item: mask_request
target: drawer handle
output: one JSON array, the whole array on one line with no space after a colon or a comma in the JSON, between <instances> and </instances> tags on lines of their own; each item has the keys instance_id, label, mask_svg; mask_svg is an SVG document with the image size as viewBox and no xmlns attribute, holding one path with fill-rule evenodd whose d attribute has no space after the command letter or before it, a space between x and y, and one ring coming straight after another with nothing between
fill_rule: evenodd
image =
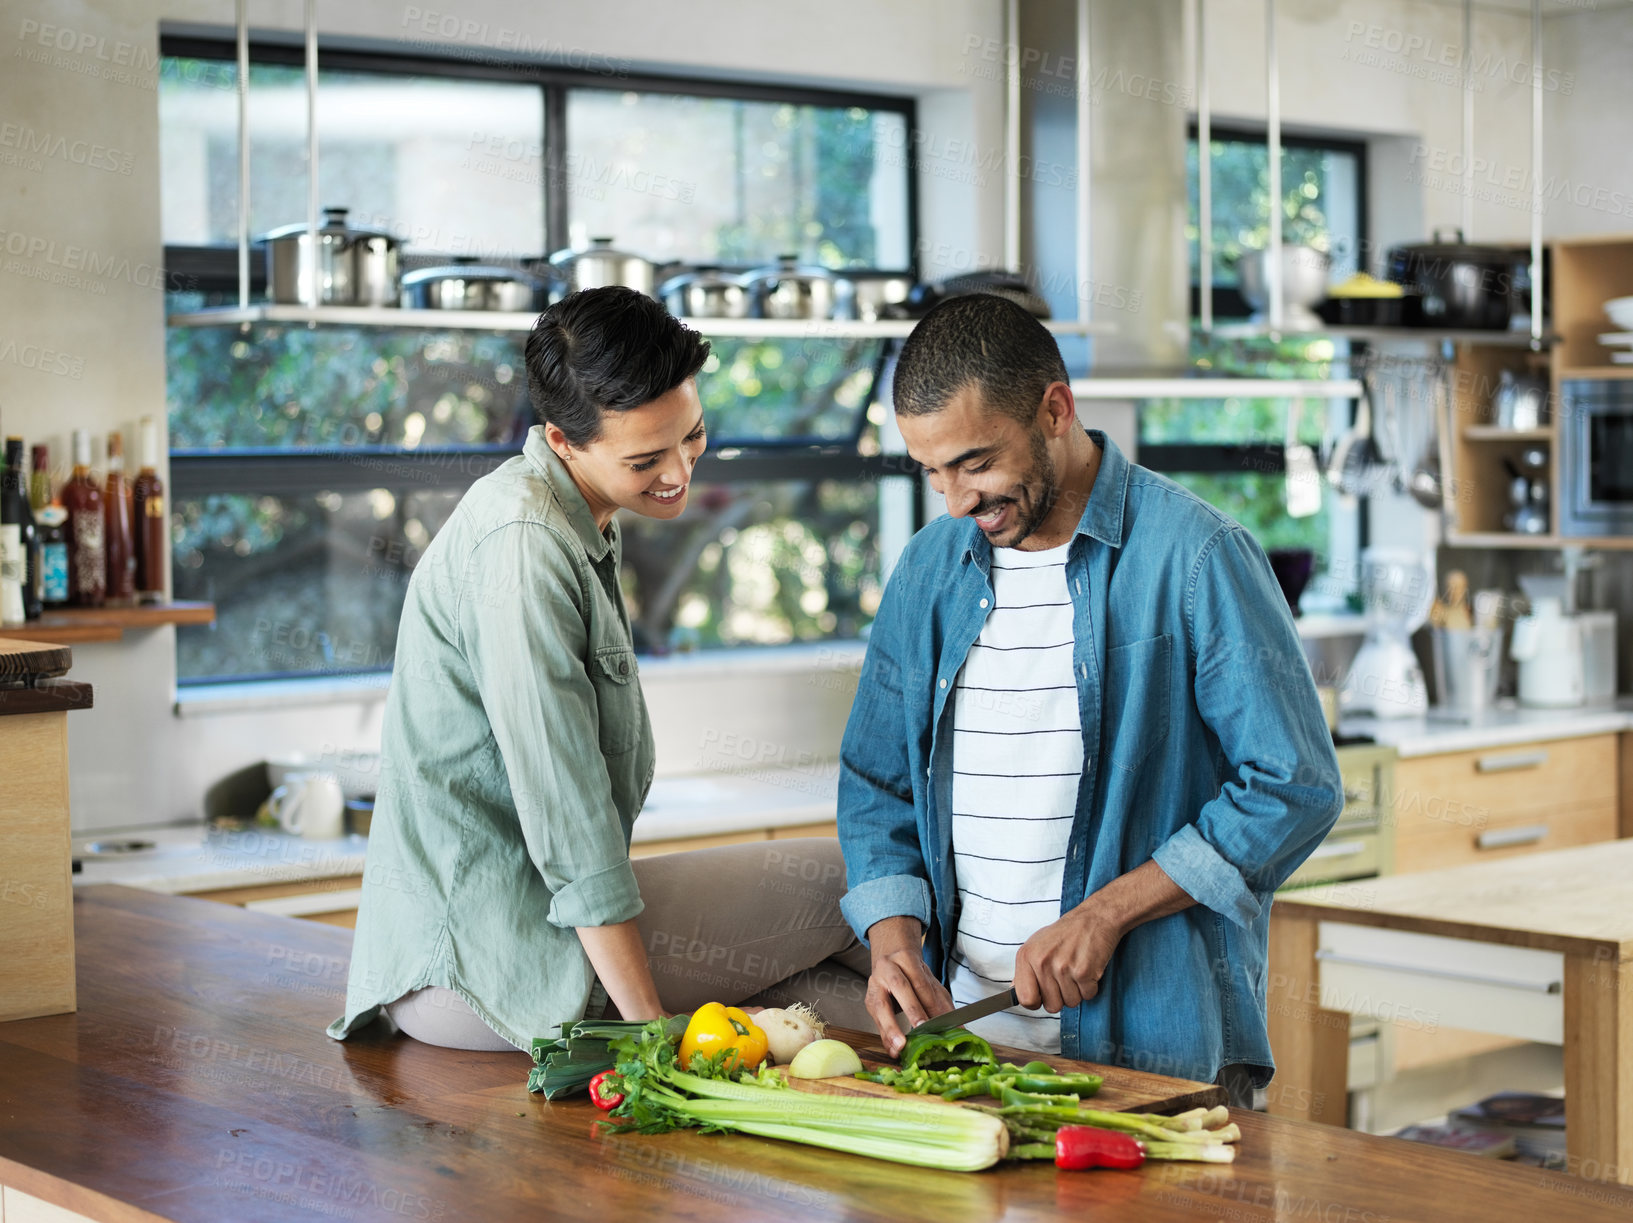
<instances>
[{"instance_id":1,"label":"drawer handle","mask_svg":"<svg viewBox=\"0 0 1633 1223\"><path fill-rule=\"evenodd\" d=\"M1366 851L1370 844L1367 840L1352 839L1333 842L1325 842L1312 851L1307 860L1338 858L1356 856Z\"/></svg>"},{"instance_id":2,"label":"drawer handle","mask_svg":"<svg viewBox=\"0 0 1633 1223\"><path fill-rule=\"evenodd\" d=\"M1510 753L1480 757L1476 762L1476 772L1489 773L1515 771L1540 767L1547 763L1548 753L1545 749L1525 752Z\"/></svg>"},{"instance_id":3,"label":"drawer handle","mask_svg":"<svg viewBox=\"0 0 1633 1223\"><path fill-rule=\"evenodd\" d=\"M1338 964L1447 979L1470 983L1555 995L1562 993L1562 983L1558 981L1544 982L1498 977L1443 968L1412 965L1343 954L1325 949L1318 949L1315 954L1317 960Z\"/></svg>"},{"instance_id":4,"label":"drawer handle","mask_svg":"<svg viewBox=\"0 0 1633 1223\"><path fill-rule=\"evenodd\" d=\"M1484 850L1535 844L1543 840L1549 831L1549 825L1539 824L1492 830L1480 833L1476 838L1476 848Z\"/></svg>"}]
</instances>

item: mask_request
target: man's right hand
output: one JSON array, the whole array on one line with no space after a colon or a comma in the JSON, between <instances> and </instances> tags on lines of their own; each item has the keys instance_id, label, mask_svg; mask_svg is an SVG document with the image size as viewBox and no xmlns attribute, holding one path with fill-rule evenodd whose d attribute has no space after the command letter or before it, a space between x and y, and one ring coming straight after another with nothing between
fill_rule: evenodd
<instances>
[{"instance_id":1,"label":"man's right hand","mask_svg":"<svg viewBox=\"0 0 1633 1223\"><path fill-rule=\"evenodd\" d=\"M872 955L871 973L866 994L866 1007L878 1030L887 1053L896 1057L906 1039L894 1016L899 1009L909 1028L954 1008L949 991L930 973L922 958L923 928L917 918L900 916L880 920L868 928L867 935Z\"/></svg>"}]
</instances>

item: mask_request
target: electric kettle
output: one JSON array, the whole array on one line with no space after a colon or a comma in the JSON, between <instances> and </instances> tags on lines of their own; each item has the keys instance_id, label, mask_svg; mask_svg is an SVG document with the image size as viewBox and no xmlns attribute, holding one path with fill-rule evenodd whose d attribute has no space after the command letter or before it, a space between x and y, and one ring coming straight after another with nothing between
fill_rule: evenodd
<instances>
[{"instance_id":1,"label":"electric kettle","mask_svg":"<svg viewBox=\"0 0 1633 1223\"><path fill-rule=\"evenodd\" d=\"M1569 707L1582 705L1585 700L1584 656L1581 626L1576 618L1564 614L1562 600L1557 598L1535 598L1532 613L1515 621L1510 649L1511 657L1519 663L1518 698L1522 705L1546 707Z\"/></svg>"}]
</instances>

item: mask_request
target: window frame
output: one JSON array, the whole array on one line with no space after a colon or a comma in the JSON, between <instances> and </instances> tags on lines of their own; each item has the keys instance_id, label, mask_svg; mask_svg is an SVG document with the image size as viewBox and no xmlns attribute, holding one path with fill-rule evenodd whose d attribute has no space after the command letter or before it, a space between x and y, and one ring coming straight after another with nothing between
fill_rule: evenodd
<instances>
[{"instance_id":1,"label":"window frame","mask_svg":"<svg viewBox=\"0 0 1633 1223\"><path fill-rule=\"evenodd\" d=\"M630 72L613 78L604 73L490 59L479 62L427 54L333 48L322 52L323 69L536 85L543 117L544 250L507 255L514 260L542 259L568 245L568 195L551 186L567 163L566 117L568 92L583 88L827 107L862 107L901 115L909 134L917 130L917 103L911 96ZM171 494L174 501L253 492L274 497L301 497L323 492L356 493L383 486L397 492L461 490L521 451L518 443L457 448L411 449L389 446L289 450L269 447L222 450L175 448L169 453ZM920 466L905 454L861 452L868 421L864 406L849 437L831 440L716 437L699 461L694 478L700 483L731 484L797 480L866 483L920 475ZM235 295L238 288L237 245L164 245L165 282L175 291ZM230 39L166 34L160 38L160 56L232 62L237 52ZM918 279L919 185L910 162L905 170L908 265L895 271ZM252 64L301 65L304 61L300 44L258 38L248 48ZM293 672L233 677L178 677L179 687L310 678ZM873 363L869 402L884 379L901 341L881 338ZM448 263L454 253L417 249L406 253L403 270ZM264 259L250 259L250 292L265 293ZM926 522L922 497L913 496L911 528L915 532Z\"/></svg>"}]
</instances>

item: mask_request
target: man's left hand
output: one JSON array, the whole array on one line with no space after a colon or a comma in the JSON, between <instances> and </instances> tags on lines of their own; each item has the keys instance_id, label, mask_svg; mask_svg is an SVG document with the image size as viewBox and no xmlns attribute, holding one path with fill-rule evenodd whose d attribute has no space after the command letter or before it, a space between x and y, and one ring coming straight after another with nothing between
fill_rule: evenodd
<instances>
[{"instance_id":1,"label":"man's left hand","mask_svg":"<svg viewBox=\"0 0 1633 1223\"><path fill-rule=\"evenodd\" d=\"M1017 953L1013 983L1020 1006L1031 1008L1043 1007L1054 1014L1095 997L1099 981L1124 932L1122 925L1110 919L1091 899L1032 935Z\"/></svg>"}]
</instances>

